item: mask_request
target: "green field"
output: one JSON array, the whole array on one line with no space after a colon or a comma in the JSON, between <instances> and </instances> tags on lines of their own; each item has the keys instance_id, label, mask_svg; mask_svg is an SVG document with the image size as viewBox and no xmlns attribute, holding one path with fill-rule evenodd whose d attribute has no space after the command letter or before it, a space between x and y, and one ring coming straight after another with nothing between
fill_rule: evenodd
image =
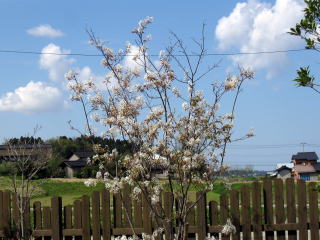
<instances>
[{"instance_id":1,"label":"green field","mask_svg":"<svg viewBox=\"0 0 320 240\"><path fill-rule=\"evenodd\" d=\"M49 206L51 197L56 196L61 196L63 201L63 206L73 204L73 201L79 199L84 195L88 195L90 196L93 191L97 191L101 190L105 187L102 183L98 183L95 187L87 187L83 184L84 179L47 179L45 180L35 180L33 183L35 187L34 196L32 199L32 202L37 201L41 201L43 206ZM207 194L207 201L214 200L218 201L221 194L227 193L228 191L223 184L217 183L212 191ZM0 190L12 191L12 186L11 181L9 177L0 177ZM233 189L240 189L242 185L246 184L250 185L249 182L242 179L245 182L241 183L237 182L232 184L231 187ZM195 200L196 187L191 188L190 200Z\"/></svg>"}]
</instances>

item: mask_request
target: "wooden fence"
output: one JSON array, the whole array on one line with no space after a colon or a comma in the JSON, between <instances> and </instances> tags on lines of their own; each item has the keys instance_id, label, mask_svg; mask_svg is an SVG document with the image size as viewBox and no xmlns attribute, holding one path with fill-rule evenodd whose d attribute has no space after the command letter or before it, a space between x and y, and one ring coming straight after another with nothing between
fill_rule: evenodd
<instances>
[{"instance_id":1,"label":"wooden fence","mask_svg":"<svg viewBox=\"0 0 320 240\"><path fill-rule=\"evenodd\" d=\"M194 239L203 240L209 233L224 240L231 239L259 240L284 239L294 240L298 238L302 240L319 240L319 222L318 193L315 182L307 184L301 180L296 183L291 179L287 179L285 183L278 179L273 181L264 179L263 183L255 182L250 185L242 186L240 191L233 190L227 195L221 195L219 203L211 200L208 204L205 197L195 205L188 217L189 228L188 226L189 239ZM24 218L25 226L36 240L62 239L71 240L73 236L76 240L80 239L107 240L114 236L129 235L133 233L130 223L124 215L124 208L129 209L128 214L133 223L134 230L137 234L153 232L153 223L150 213L150 209L144 197L141 201L132 201L128 194L124 194L123 205L118 194L111 196L107 190L101 192L93 192L90 202L89 196L83 196L81 200L75 200L73 206L62 207L62 200L59 196L51 198L51 207L42 207L40 202L35 202L32 208L25 211ZM15 228L14 225L19 216L15 199L9 192L0 192L0 238L10 238ZM219 233L229 217L238 231L231 236L223 236ZM168 215L174 217L170 209L175 201L170 193L163 193L163 207ZM198 197L204 193L197 193Z\"/></svg>"}]
</instances>

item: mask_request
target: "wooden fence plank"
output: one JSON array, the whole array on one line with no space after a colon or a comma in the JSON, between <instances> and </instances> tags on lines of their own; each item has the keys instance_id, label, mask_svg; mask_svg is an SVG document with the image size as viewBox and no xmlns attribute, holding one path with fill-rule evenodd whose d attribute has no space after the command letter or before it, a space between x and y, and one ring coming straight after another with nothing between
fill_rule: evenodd
<instances>
[{"instance_id":1,"label":"wooden fence plank","mask_svg":"<svg viewBox=\"0 0 320 240\"><path fill-rule=\"evenodd\" d=\"M64 209L64 228L63 232L65 233L65 230L70 229L72 229L73 224L72 223L72 206L68 205L70 206L65 206ZM72 240L72 236L65 236L65 240Z\"/></svg>"},{"instance_id":2,"label":"wooden fence plank","mask_svg":"<svg viewBox=\"0 0 320 240\"><path fill-rule=\"evenodd\" d=\"M172 193L170 192L165 192L164 195L164 207L165 217L166 219L164 229L165 227L165 238L168 239L172 239L173 237L173 213L173 204L174 198Z\"/></svg>"},{"instance_id":3,"label":"wooden fence plank","mask_svg":"<svg viewBox=\"0 0 320 240\"><path fill-rule=\"evenodd\" d=\"M20 221L20 217L18 216L20 216L19 212L17 199L17 195L13 193L12 196L12 213L13 223L13 227L14 229L18 229L19 225L18 227Z\"/></svg>"},{"instance_id":4,"label":"wooden fence plank","mask_svg":"<svg viewBox=\"0 0 320 240\"><path fill-rule=\"evenodd\" d=\"M143 214L143 224L144 232L147 234L152 234L152 218L150 205L150 201L147 200L150 200L146 198L145 194L144 193L142 198Z\"/></svg>"},{"instance_id":5,"label":"wooden fence plank","mask_svg":"<svg viewBox=\"0 0 320 240\"><path fill-rule=\"evenodd\" d=\"M51 228L51 208L49 207L43 207L43 227L41 227L45 230L49 230L49 228L52 233ZM51 239L51 237L49 236L45 236L44 239L47 240Z\"/></svg>"},{"instance_id":6,"label":"wooden fence plank","mask_svg":"<svg viewBox=\"0 0 320 240\"><path fill-rule=\"evenodd\" d=\"M102 211L102 228L103 240L111 240L111 224L110 205L110 192L105 189L101 192Z\"/></svg>"},{"instance_id":7,"label":"wooden fence plank","mask_svg":"<svg viewBox=\"0 0 320 240\"><path fill-rule=\"evenodd\" d=\"M75 200L74 203L74 228L77 229L82 229L82 202L79 200ZM80 240L83 238L81 237L76 236L75 239L76 240Z\"/></svg>"},{"instance_id":8,"label":"wooden fence plank","mask_svg":"<svg viewBox=\"0 0 320 240\"><path fill-rule=\"evenodd\" d=\"M254 182L252 185L252 209L253 207L252 216L252 222L254 235L254 239L257 240L262 240L262 225L261 198L261 184L258 182Z\"/></svg>"},{"instance_id":9,"label":"wooden fence plank","mask_svg":"<svg viewBox=\"0 0 320 240\"><path fill-rule=\"evenodd\" d=\"M311 240L319 240L319 218L318 199L318 192L316 188L316 183L312 182L313 183L309 183L308 188L309 204L310 224Z\"/></svg>"},{"instance_id":10,"label":"wooden fence plank","mask_svg":"<svg viewBox=\"0 0 320 240\"><path fill-rule=\"evenodd\" d=\"M121 228L122 226L122 205L120 193L117 193L113 194L113 214L114 228Z\"/></svg>"},{"instance_id":11,"label":"wooden fence plank","mask_svg":"<svg viewBox=\"0 0 320 240\"><path fill-rule=\"evenodd\" d=\"M2 217L3 225L2 223L4 233L7 235L9 235L11 224L11 194L8 192L3 192L2 211Z\"/></svg>"},{"instance_id":12,"label":"wooden fence plank","mask_svg":"<svg viewBox=\"0 0 320 240\"><path fill-rule=\"evenodd\" d=\"M34 201L33 208L33 214L34 224L34 228L35 230L39 230L42 229L42 217L41 202L37 201L35 203ZM41 238L35 238L35 240L40 240L43 238L39 237Z\"/></svg>"},{"instance_id":13,"label":"wooden fence plank","mask_svg":"<svg viewBox=\"0 0 320 240\"><path fill-rule=\"evenodd\" d=\"M287 214L287 219L288 223L296 223L296 203L295 186L294 179L290 178L288 179L286 179L286 194ZM292 230L288 231L288 240L297 240L297 231L295 230Z\"/></svg>"},{"instance_id":14,"label":"wooden fence plank","mask_svg":"<svg viewBox=\"0 0 320 240\"><path fill-rule=\"evenodd\" d=\"M239 192L235 190L231 190L230 197L230 215L232 224L236 227L236 232L232 237L233 240L240 240L240 218L239 199Z\"/></svg>"},{"instance_id":15,"label":"wooden fence plank","mask_svg":"<svg viewBox=\"0 0 320 240\"><path fill-rule=\"evenodd\" d=\"M129 228L132 227L132 205L131 198L130 193L131 195L131 189L129 185L127 184L126 183L122 192L123 204L123 214L124 212L123 221L123 227ZM130 223L131 221L131 225Z\"/></svg>"},{"instance_id":16,"label":"wooden fence plank","mask_svg":"<svg viewBox=\"0 0 320 240\"><path fill-rule=\"evenodd\" d=\"M306 195L306 186L305 181L299 179L297 182L298 209L299 227L299 239L308 239L307 217Z\"/></svg>"},{"instance_id":17,"label":"wooden fence plank","mask_svg":"<svg viewBox=\"0 0 320 240\"><path fill-rule=\"evenodd\" d=\"M272 185L272 181L269 179L265 179L263 182L263 187L264 205L264 211L265 223L268 224L272 224L274 223L273 216L273 202ZM274 232L272 231L266 231L266 240L273 240L274 238Z\"/></svg>"},{"instance_id":18,"label":"wooden fence plank","mask_svg":"<svg viewBox=\"0 0 320 240\"><path fill-rule=\"evenodd\" d=\"M220 216L221 224L224 225L226 223L229 216L229 212L228 205L229 205L228 200L228 196L225 194L224 194L220 196ZM230 236L223 235L222 238L222 240L229 240L230 238Z\"/></svg>"},{"instance_id":19,"label":"wooden fence plank","mask_svg":"<svg viewBox=\"0 0 320 240\"><path fill-rule=\"evenodd\" d=\"M204 192L197 192L196 197L197 201L197 216L198 234L198 239L200 240L204 240L206 237L207 230L206 205L206 193Z\"/></svg>"},{"instance_id":20,"label":"wooden fence plank","mask_svg":"<svg viewBox=\"0 0 320 240\"><path fill-rule=\"evenodd\" d=\"M53 240L58 240L62 239L62 201L61 197L54 197L52 198L51 199L51 206L52 210L51 217L52 237Z\"/></svg>"},{"instance_id":21,"label":"wooden fence plank","mask_svg":"<svg viewBox=\"0 0 320 240\"><path fill-rule=\"evenodd\" d=\"M137 228L142 228L142 205L141 194L137 197L138 198L134 200L133 204L134 210L133 208L134 214L133 212L134 220L134 227Z\"/></svg>"},{"instance_id":22,"label":"wooden fence plank","mask_svg":"<svg viewBox=\"0 0 320 240\"><path fill-rule=\"evenodd\" d=\"M93 240L99 240L101 239L101 235L100 230L101 232L100 221L100 194L98 191L94 191L92 194L92 234Z\"/></svg>"},{"instance_id":23,"label":"wooden fence plank","mask_svg":"<svg viewBox=\"0 0 320 240\"><path fill-rule=\"evenodd\" d=\"M89 196L85 195L82 198L82 233L83 231L82 239L85 240L91 240L90 229L90 201Z\"/></svg>"},{"instance_id":24,"label":"wooden fence plank","mask_svg":"<svg viewBox=\"0 0 320 240\"><path fill-rule=\"evenodd\" d=\"M241 219L242 225L243 239L250 240L251 238L251 228L250 209L250 194L249 189L247 185L243 185L241 188Z\"/></svg>"},{"instance_id":25,"label":"wooden fence plank","mask_svg":"<svg viewBox=\"0 0 320 240\"><path fill-rule=\"evenodd\" d=\"M278 224L285 223L286 219L284 205L284 199L283 186L283 182L281 179L277 179L274 181L275 199L275 207L276 223ZM277 240L285 240L285 231L277 231Z\"/></svg>"},{"instance_id":26,"label":"wooden fence plank","mask_svg":"<svg viewBox=\"0 0 320 240\"><path fill-rule=\"evenodd\" d=\"M3 231L4 226L3 215L3 191L0 191L0 231Z\"/></svg>"}]
</instances>

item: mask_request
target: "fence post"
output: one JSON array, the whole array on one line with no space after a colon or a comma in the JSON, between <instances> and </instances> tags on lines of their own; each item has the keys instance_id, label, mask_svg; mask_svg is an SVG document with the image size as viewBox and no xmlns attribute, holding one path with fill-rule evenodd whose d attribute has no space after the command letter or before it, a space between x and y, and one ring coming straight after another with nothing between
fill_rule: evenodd
<instances>
[{"instance_id":1,"label":"fence post","mask_svg":"<svg viewBox=\"0 0 320 240\"><path fill-rule=\"evenodd\" d=\"M152 234L152 220L151 209L149 205L150 203L146 198L145 194L143 194L142 202L143 208L143 223L144 233L148 234Z\"/></svg>"},{"instance_id":2,"label":"fence post","mask_svg":"<svg viewBox=\"0 0 320 240\"><path fill-rule=\"evenodd\" d=\"M86 195L85 194L82 198L82 233L83 231L82 239L85 240L89 240L91 239L90 232L90 200L88 196Z\"/></svg>"},{"instance_id":3,"label":"fence post","mask_svg":"<svg viewBox=\"0 0 320 240\"><path fill-rule=\"evenodd\" d=\"M103 240L110 240L111 238L111 228L110 209L110 192L105 189L101 192L102 211L102 228Z\"/></svg>"},{"instance_id":4,"label":"fence post","mask_svg":"<svg viewBox=\"0 0 320 240\"><path fill-rule=\"evenodd\" d=\"M52 198L51 199L51 206L52 210L51 215L51 221L52 235L52 239L54 240L58 240L62 239L62 201L61 197L54 197Z\"/></svg>"},{"instance_id":5,"label":"fence post","mask_svg":"<svg viewBox=\"0 0 320 240\"><path fill-rule=\"evenodd\" d=\"M307 217L306 195L306 186L305 181L301 180L298 180L297 186L298 194L298 208L299 228L299 239L308 239Z\"/></svg>"},{"instance_id":6,"label":"fence post","mask_svg":"<svg viewBox=\"0 0 320 240\"><path fill-rule=\"evenodd\" d=\"M228 196L225 194L220 196L220 216L221 224L224 225L227 221L229 215L229 211L228 207L229 205L228 200ZM226 240L230 239L230 236L228 235L223 235L222 238L222 240Z\"/></svg>"},{"instance_id":7,"label":"fence post","mask_svg":"<svg viewBox=\"0 0 320 240\"><path fill-rule=\"evenodd\" d=\"M240 240L240 218L239 199L239 192L235 190L231 190L230 197L230 208L231 220L233 224L236 228L236 232L237 233L233 234L232 239L236 240Z\"/></svg>"},{"instance_id":8,"label":"fence post","mask_svg":"<svg viewBox=\"0 0 320 240\"><path fill-rule=\"evenodd\" d=\"M68 205L70 206L65 206L64 209L64 225L65 229L72 229L72 206ZM65 236L65 240L72 240L72 236Z\"/></svg>"},{"instance_id":9,"label":"fence post","mask_svg":"<svg viewBox=\"0 0 320 240\"><path fill-rule=\"evenodd\" d=\"M253 211L252 222L254 235L254 239L257 240L262 240L262 223L261 204L261 186L259 182L254 182L252 185L252 205Z\"/></svg>"},{"instance_id":10,"label":"fence post","mask_svg":"<svg viewBox=\"0 0 320 240\"><path fill-rule=\"evenodd\" d=\"M98 191L94 191L92 195L92 230L93 240L99 240L101 239L100 216L100 195Z\"/></svg>"},{"instance_id":11,"label":"fence post","mask_svg":"<svg viewBox=\"0 0 320 240\"><path fill-rule=\"evenodd\" d=\"M286 218L285 213L284 204L283 187L283 183L281 179L276 179L274 180L275 198L275 207L276 223L279 224L285 223ZM285 231L277 231L277 240L285 240Z\"/></svg>"},{"instance_id":12,"label":"fence post","mask_svg":"<svg viewBox=\"0 0 320 240\"><path fill-rule=\"evenodd\" d=\"M164 229L165 227L165 238L168 239L172 239L173 237L173 213L173 205L174 197L172 192L165 192L164 195L164 207L165 217L166 219Z\"/></svg>"},{"instance_id":13,"label":"fence post","mask_svg":"<svg viewBox=\"0 0 320 240\"><path fill-rule=\"evenodd\" d=\"M310 182L308 186L309 200L309 206L310 220L310 224L311 240L319 240L319 221L318 202L318 192L316 188L316 185L313 181L311 184Z\"/></svg>"},{"instance_id":14,"label":"fence post","mask_svg":"<svg viewBox=\"0 0 320 240\"><path fill-rule=\"evenodd\" d=\"M36 230L40 230L42 227L42 215L41 206L41 202L37 201L35 203L34 201L33 208L33 213L34 225L34 229ZM35 238L35 240L41 240L42 238L43 237L39 237Z\"/></svg>"},{"instance_id":15,"label":"fence post","mask_svg":"<svg viewBox=\"0 0 320 240\"><path fill-rule=\"evenodd\" d=\"M198 199L197 206L197 212L198 238L200 240L204 240L206 237L207 229L206 210L206 193L204 192L197 192L196 197L197 201Z\"/></svg>"},{"instance_id":16,"label":"fence post","mask_svg":"<svg viewBox=\"0 0 320 240\"><path fill-rule=\"evenodd\" d=\"M241 207L242 211L241 212L242 220L242 224L243 228L242 229L243 235L243 239L250 240L251 238L251 232L250 205L250 194L249 189L247 185L243 185L241 188Z\"/></svg>"},{"instance_id":17,"label":"fence post","mask_svg":"<svg viewBox=\"0 0 320 240\"><path fill-rule=\"evenodd\" d=\"M263 185L264 203L264 207L265 223L268 224L273 224L273 200L272 187L272 183L270 179L266 179L263 181ZM266 240L273 240L274 238L274 232L272 231L266 231Z\"/></svg>"}]
</instances>

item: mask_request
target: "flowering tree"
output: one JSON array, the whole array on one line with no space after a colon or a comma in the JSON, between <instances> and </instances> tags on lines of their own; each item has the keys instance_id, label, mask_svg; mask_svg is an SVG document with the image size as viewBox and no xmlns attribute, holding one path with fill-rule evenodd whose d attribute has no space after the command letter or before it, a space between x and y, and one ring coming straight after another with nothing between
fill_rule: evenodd
<instances>
[{"instance_id":1,"label":"flowering tree","mask_svg":"<svg viewBox=\"0 0 320 240\"><path fill-rule=\"evenodd\" d=\"M117 149L112 149L101 151L101 146L97 146L98 152L102 152L93 158L100 163L100 171L97 175L98 180L104 182L107 189L114 193L121 193L121 189L126 185L132 186L132 197L136 198L142 195L147 199L152 213L156 218L157 228L152 236L143 235L144 238L153 238L158 234L162 234L162 226L166 223L173 225L172 221L165 213L161 203L161 192L169 190L179 202L176 209L177 231L165 234L171 239L184 239L186 233L187 215L193 206L187 204L189 194L192 186L202 191L209 191L218 175L227 169L223 164L227 143L232 141L232 131L234 123L234 112L239 93L244 81L253 78L253 73L249 70L239 68L239 73L233 76L228 76L224 82L213 82L205 91L200 88L206 76L216 68L216 63L203 70L203 61L206 54L204 35L203 30L201 40L196 42L200 52L194 56L190 56L182 40L173 33L174 44L161 51L157 60L149 52L148 44L151 40L151 35L146 36L145 32L148 25L154 20L151 16L139 22L139 26L131 32L136 36L135 46L128 43L125 50L121 50L116 53L95 36L93 32L89 32L91 43L103 54L102 64L108 71L105 80L106 90L100 91L92 79L82 83L77 77L77 73L71 71L66 74L73 100L83 102L87 98L95 112L91 117L97 122L102 123L106 130L106 136L112 138L122 138L132 143L130 153L120 163L122 172L117 171L115 175L111 175L105 167L107 163L117 158ZM221 114L219 108L224 95L234 90L232 108L230 114ZM160 167L168 172L168 181L160 182L153 173L153 168ZM251 130L248 134L238 139L244 139L254 135ZM97 180L90 179L86 184L94 184ZM131 65L126 63L131 59Z\"/></svg>"}]
</instances>

